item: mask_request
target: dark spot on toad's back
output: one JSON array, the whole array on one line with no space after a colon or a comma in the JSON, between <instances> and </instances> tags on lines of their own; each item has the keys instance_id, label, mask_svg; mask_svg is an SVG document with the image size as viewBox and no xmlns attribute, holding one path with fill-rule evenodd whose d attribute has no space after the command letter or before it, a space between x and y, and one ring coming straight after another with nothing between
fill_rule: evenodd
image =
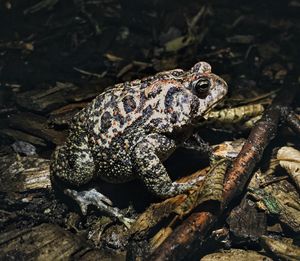
<instances>
[{"instance_id":1,"label":"dark spot on toad's back","mask_svg":"<svg viewBox=\"0 0 300 261\"><path fill-rule=\"evenodd\" d=\"M158 118L154 118L156 119L152 119L150 122L151 125L156 126L160 126L162 122L162 119Z\"/></svg>"},{"instance_id":2,"label":"dark spot on toad's back","mask_svg":"<svg viewBox=\"0 0 300 261\"><path fill-rule=\"evenodd\" d=\"M117 96L112 94L111 97L111 98L107 105L111 107L116 107L117 105Z\"/></svg>"},{"instance_id":3,"label":"dark spot on toad's back","mask_svg":"<svg viewBox=\"0 0 300 261\"><path fill-rule=\"evenodd\" d=\"M175 87L171 87L168 91L165 98L165 109L168 111L169 108L172 108L172 102L173 104L174 95L173 97L174 93L181 91L179 89Z\"/></svg>"},{"instance_id":4,"label":"dark spot on toad's back","mask_svg":"<svg viewBox=\"0 0 300 261\"><path fill-rule=\"evenodd\" d=\"M147 81L142 81L141 85L141 89L143 89L147 87L148 83Z\"/></svg>"},{"instance_id":5,"label":"dark spot on toad's back","mask_svg":"<svg viewBox=\"0 0 300 261\"><path fill-rule=\"evenodd\" d=\"M173 76L177 77L181 76L184 72L185 71L179 70L174 70L172 73Z\"/></svg>"},{"instance_id":6,"label":"dark spot on toad's back","mask_svg":"<svg viewBox=\"0 0 300 261\"><path fill-rule=\"evenodd\" d=\"M162 89L160 88L155 89L154 91L152 91L148 94L148 98L154 98L161 93Z\"/></svg>"},{"instance_id":7,"label":"dark spot on toad's back","mask_svg":"<svg viewBox=\"0 0 300 261\"><path fill-rule=\"evenodd\" d=\"M103 99L99 97L97 97L95 101L95 108L100 108L98 107L102 106Z\"/></svg>"},{"instance_id":8,"label":"dark spot on toad's back","mask_svg":"<svg viewBox=\"0 0 300 261\"><path fill-rule=\"evenodd\" d=\"M114 113L114 121L119 122L120 126L122 127L124 125L125 121L125 119L117 109L116 113Z\"/></svg>"},{"instance_id":9,"label":"dark spot on toad's back","mask_svg":"<svg viewBox=\"0 0 300 261\"><path fill-rule=\"evenodd\" d=\"M178 118L178 116L176 112L172 112L171 115L170 122L174 124L175 123L177 122Z\"/></svg>"},{"instance_id":10,"label":"dark spot on toad's back","mask_svg":"<svg viewBox=\"0 0 300 261\"><path fill-rule=\"evenodd\" d=\"M128 113L129 113L135 110L136 108L136 103L133 96L127 96L129 95L125 96L122 100L125 112Z\"/></svg>"},{"instance_id":11,"label":"dark spot on toad's back","mask_svg":"<svg viewBox=\"0 0 300 261\"><path fill-rule=\"evenodd\" d=\"M111 117L110 113L108 112L104 112L101 118L101 132L106 132L106 130L110 128L112 126Z\"/></svg>"},{"instance_id":12,"label":"dark spot on toad's back","mask_svg":"<svg viewBox=\"0 0 300 261\"><path fill-rule=\"evenodd\" d=\"M151 105L149 105L142 111L143 117L148 118L150 116L151 116L152 109Z\"/></svg>"},{"instance_id":13,"label":"dark spot on toad's back","mask_svg":"<svg viewBox=\"0 0 300 261\"><path fill-rule=\"evenodd\" d=\"M146 100L146 96L143 90L140 94L139 101L139 105L137 109L137 112L140 112L144 107Z\"/></svg>"}]
</instances>

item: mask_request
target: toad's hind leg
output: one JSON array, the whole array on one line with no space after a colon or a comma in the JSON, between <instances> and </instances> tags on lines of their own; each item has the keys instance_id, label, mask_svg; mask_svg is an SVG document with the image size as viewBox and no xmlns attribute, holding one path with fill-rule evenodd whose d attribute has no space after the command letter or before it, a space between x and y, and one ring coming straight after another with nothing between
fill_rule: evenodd
<instances>
[{"instance_id":1,"label":"toad's hind leg","mask_svg":"<svg viewBox=\"0 0 300 261\"><path fill-rule=\"evenodd\" d=\"M171 152L175 150L176 146L175 141L164 136L159 134L151 134L147 136L135 146L132 156L135 164L137 168L137 174L145 184L149 191L156 195L160 197L165 198L177 195L182 193L188 190L194 186L197 182L203 179L203 177L200 177L194 180L184 183L172 182L166 170L161 161L161 159L165 159Z\"/></svg>"},{"instance_id":2,"label":"toad's hind leg","mask_svg":"<svg viewBox=\"0 0 300 261\"><path fill-rule=\"evenodd\" d=\"M53 159L51 165L51 176L52 186L58 191L62 192L77 202L83 214L86 215L88 206L93 205L108 216L116 218L128 227L129 227L132 220L123 216L117 208L111 207L112 203L109 199L93 188L88 190L78 191L81 186L89 183L95 175L95 171L96 167L94 161L94 157L88 144L87 136L79 132L74 132L72 136L70 136L64 145L57 148L53 156Z\"/></svg>"},{"instance_id":3,"label":"toad's hind leg","mask_svg":"<svg viewBox=\"0 0 300 261\"><path fill-rule=\"evenodd\" d=\"M78 187L88 183L93 178L95 170L95 166L93 156L90 148L88 144L88 139L84 132L77 131L68 137L68 138L64 145L58 147L53 154L50 169L51 176L57 178L62 181L69 185L74 187Z\"/></svg>"}]
</instances>

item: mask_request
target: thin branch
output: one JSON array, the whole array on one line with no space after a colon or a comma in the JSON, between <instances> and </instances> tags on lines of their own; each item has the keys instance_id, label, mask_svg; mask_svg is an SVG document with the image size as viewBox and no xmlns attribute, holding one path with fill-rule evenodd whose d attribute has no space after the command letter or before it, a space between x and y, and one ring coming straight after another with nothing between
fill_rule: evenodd
<instances>
[{"instance_id":1,"label":"thin branch","mask_svg":"<svg viewBox=\"0 0 300 261\"><path fill-rule=\"evenodd\" d=\"M289 126L296 134L300 135L300 121L299 117L295 112L291 110L291 111L288 112L286 116L286 121Z\"/></svg>"}]
</instances>

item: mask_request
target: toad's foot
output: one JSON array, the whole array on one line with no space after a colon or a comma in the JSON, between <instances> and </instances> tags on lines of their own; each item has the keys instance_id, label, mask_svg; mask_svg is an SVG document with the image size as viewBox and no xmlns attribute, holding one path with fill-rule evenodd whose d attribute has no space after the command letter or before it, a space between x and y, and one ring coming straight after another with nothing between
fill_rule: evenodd
<instances>
[{"instance_id":1,"label":"toad's foot","mask_svg":"<svg viewBox=\"0 0 300 261\"><path fill-rule=\"evenodd\" d=\"M185 149L197 151L204 155L212 156L212 149L209 144L200 137L198 133L194 133L191 137L182 144L181 143L181 147L185 148Z\"/></svg>"},{"instance_id":2,"label":"toad's foot","mask_svg":"<svg viewBox=\"0 0 300 261\"><path fill-rule=\"evenodd\" d=\"M67 195L74 199L79 205L82 213L86 216L88 205L93 205L97 207L100 211L102 211L111 217L116 218L128 228L130 228L131 224L136 220L128 218L127 218L122 214L121 214L119 209L114 207L112 207L112 201L95 189L93 189L86 191L81 191L79 192L75 190L67 189L63 192Z\"/></svg>"}]
</instances>

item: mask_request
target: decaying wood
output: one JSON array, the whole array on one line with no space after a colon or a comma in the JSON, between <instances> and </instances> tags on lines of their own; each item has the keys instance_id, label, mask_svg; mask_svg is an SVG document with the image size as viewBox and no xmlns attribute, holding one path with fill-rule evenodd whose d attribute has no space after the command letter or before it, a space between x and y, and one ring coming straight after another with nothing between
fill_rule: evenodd
<instances>
[{"instance_id":1,"label":"decaying wood","mask_svg":"<svg viewBox=\"0 0 300 261\"><path fill-rule=\"evenodd\" d=\"M70 83L62 83L58 82L55 86L50 86L44 89L32 90L25 92L19 93L16 98L17 103L21 106L32 111L42 112L46 112L56 108L60 106L66 105L70 99L70 92L72 94L78 90L78 87Z\"/></svg>"},{"instance_id":2,"label":"decaying wood","mask_svg":"<svg viewBox=\"0 0 300 261\"><path fill-rule=\"evenodd\" d=\"M212 146L213 150L213 155L214 155L221 158L233 159L238 155L242 148L246 140L247 139L242 138L240 139L235 140L231 141L225 141L220 144L214 145Z\"/></svg>"},{"instance_id":3,"label":"decaying wood","mask_svg":"<svg viewBox=\"0 0 300 261\"><path fill-rule=\"evenodd\" d=\"M9 139L10 140L19 140L23 141L36 145L44 147L48 146L47 145L46 141L41 138L37 137L22 131L9 128L3 128L5 129L0 129L0 134L1 136Z\"/></svg>"},{"instance_id":4,"label":"decaying wood","mask_svg":"<svg viewBox=\"0 0 300 261\"><path fill-rule=\"evenodd\" d=\"M206 202L216 202L217 204L221 204L222 200L222 191L225 174L228 167L230 163L230 160L224 159L222 159L213 166L207 175L206 179L205 179L203 184L203 188L198 192L197 199L194 205L195 207Z\"/></svg>"},{"instance_id":5,"label":"decaying wood","mask_svg":"<svg viewBox=\"0 0 300 261\"><path fill-rule=\"evenodd\" d=\"M287 180L288 176L280 176L279 178L273 175L268 175L259 171L257 171L252 178L249 184L248 189L250 195L254 198L256 202L256 206L264 211L269 215L276 217L276 219L296 233L300 233L300 203L299 194L297 191L296 187Z\"/></svg>"},{"instance_id":6,"label":"decaying wood","mask_svg":"<svg viewBox=\"0 0 300 261\"><path fill-rule=\"evenodd\" d=\"M39 189L51 188L50 175L50 164L49 160L41 158L35 157L21 157L17 154L13 154L5 157L2 157L0 162L1 166L0 170L1 174L0 179L0 191L5 192L22 192L30 190Z\"/></svg>"},{"instance_id":7,"label":"decaying wood","mask_svg":"<svg viewBox=\"0 0 300 261\"><path fill-rule=\"evenodd\" d=\"M49 260L54 260L68 258L71 254L76 252L84 247L87 249L88 245L75 236L61 228L60 227L48 224L43 224L34 228L30 229L11 231L2 234L0 238L1 250L1 260L10 257L17 257L16 248L19 255L25 257L25 259L31 258L33 259L37 258L41 260L43 258ZM55 249L55 251L51 250Z\"/></svg>"},{"instance_id":8,"label":"decaying wood","mask_svg":"<svg viewBox=\"0 0 300 261\"><path fill-rule=\"evenodd\" d=\"M271 140L275 137L281 114L281 108L290 105L296 93L296 87L292 87L281 91L275 99L272 104L265 112L260 120L256 124L239 154L232 164L232 168L228 171L226 179L224 183L223 202L220 211L214 208L210 211L206 210L194 213L189 217L178 227L174 231L155 251L151 256L149 260L178 260L186 258L189 255L193 254L193 244L203 241L207 233L218 219L220 213L226 209L233 198L239 195L243 190L245 185L252 173L255 166L260 160L263 154L264 150Z\"/></svg>"},{"instance_id":9,"label":"decaying wood","mask_svg":"<svg viewBox=\"0 0 300 261\"><path fill-rule=\"evenodd\" d=\"M274 256L282 258L284 260L299 260L300 254L300 247L293 244L292 240L286 238L285 240L283 239L280 240L265 236L261 236L261 242L265 250L270 253L270 252L275 255Z\"/></svg>"},{"instance_id":10,"label":"decaying wood","mask_svg":"<svg viewBox=\"0 0 300 261\"><path fill-rule=\"evenodd\" d=\"M19 114L13 115L9 120L9 126L13 129L15 129L20 130L43 139L49 142L51 142L55 144L60 144L64 141L65 137L65 135L61 132L51 129L47 124L47 119L39 115L31 113L21 113Z\"/></svg>"},{"instance_id":11,"label":"decaying wood","mask_svg":"<svg viewBox=\"0 0 300 261\"><path fill-rule=\"evenodd\" d=\"M79 103L75 103L69 104L53 111L50 113L48 122L55 125L69 125L74 115L87 105L87 102L81 102Z\"/></svg>"},{"instance_id":12,"label":"decaying wood","mask_svg":"<svg viewBox=\"0 0 300 261\"><path fill-rule=\"evenodd\" d=\"M229 249L231 250L227 250L220 252L214 253L207 255L202 258L201 257L201 261L221 261L219 260L226 261L230 261L234 260L245 261L251 260L260 261L272 261L272 259L268 257L258 253L258 252L250 250L234 249Z\"/></svg>"},{"instance_id":13,"label":"decaying wood","mask_svg":"<svg viewBox=\"0 0 300 261\"><path fill-rule=\"evenodd\" d=\"M291 127L293 131L299 135L300 135L300 119L298 115L292 111L289 111L287 115L286 116L286 121L290 127Z\"/></svg>"},{"instance_id":14,"label":"decaying wood","mask_svg":"<svg viewBox=\"0 0 300 261\"><path fill-rule=\"evenodd\" d=\"M96 96L104 90L104 86L107 86L107 82L104 82L102 86L101 82L96 85L89 85L89 88L81 88L71 83L67 83L57 82L55 86L49 86L46 88L36 90L32 90L20 93L16 96L16 101L18 105L31 111L40 112L48 112L71 103L72 102L78 102L90 100Z\"/></svg>"},{"instance_id":15,"label":"decaying wood","mask_svg":"<svg viewBox=\"0 0 300 261\"><path fill-rule=\"evenodd\" d=\"M98 250L93 250L86 241L75 235L63 229L56 225L48 224L42 224L33 228L25 229L22 230L18 229L0 234L0 259L3 260L69 260L71 256L75 260L102 260L108 257L105 254Z\"/></svg>"},{"instance_id":16,"label":"decaying wood","mask_svg":"<svg viewBox=\"0 0 300 261\"><path fill-rule=\"evenodd\" d=\"M234 236L234 240L237 240L239 242L252 241L256 241L266 232L267 220L267 216L265 212L260 210L256 208L255 204L250 199L245 196L239 205L231 211L229 216L226 220L229 226L230 231Z\"/></svg>"},{"instance_id":17,"label":"decaying wood","mask_svg":"<svg viewBox=\"0 0 300 261\"><path fill-rule=\"evenodd\" d=\"M216 122L219 124L231 124L239 122L245 121L251 118L259 115L263 113L264 110L264 106L260 104L248 104L250 105L246 105L232 108L227 108L222 110L216 111L212 111L205 115L206 120L205 123L211 123Z\"/></svg>"},{"instance_id":18,"label":"decaying wood","mask_svg":"<svg viewBox=\"0 0 300 261\"><path fill-rule=\"evenodd\" d=\"M292 147L288 147L286 146L279 149L277 155L277 159L279 160L279 164L288 172L290 176L294 181L299 190L300 190L300 151L299 151Z\"/></svg>"}]
</instances>

